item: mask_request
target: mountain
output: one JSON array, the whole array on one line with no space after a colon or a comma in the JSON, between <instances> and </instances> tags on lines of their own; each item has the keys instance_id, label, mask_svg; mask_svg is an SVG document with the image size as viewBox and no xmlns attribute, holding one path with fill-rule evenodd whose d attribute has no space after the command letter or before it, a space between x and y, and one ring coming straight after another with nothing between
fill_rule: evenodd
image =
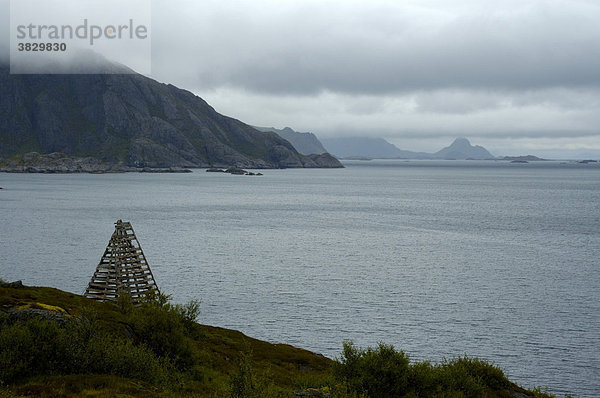
<instances>
[{"instance_id":1,"label":"mountain","mask_svg":"<svg viewBox=\"0 0 600 398\"><path fill-rule=\"evenodd\" d=\"M284 129L277 129L273 127L262 127L252 126L257 130L265 132L273 132L291 143L298 152L305 155L327 153L327 151L317 137L313 133L307 132L297 132L289 127L285 127Z\"/></svg>"},{"instance_id":2,"label":"mountain","mask_svg":"<svg viewBox=\"0 0 600 398\"><path fill-rule=\"evenodd\" d=\"M363 137L338 137L340 138L321 139L324 146L329 149L330 153L339 158L368 158L391 159L492 159L495 157L481 146L472 146L466 138L458 138L449 146L435 153L417 152L399 149L396 146L381 138Z\"/></svg>"},{"instance_id":3,"label":"mountain","mask_svg":"<svg viewBox=\"0 0 600 398\"><path fill-rule=\"evenodd\" d=\"M7 66L0 67L0 157L9 158L31 152L46 154L59 152L71 157L92 157L108 163L139 167L226 167L232 165L249 168L322 167L344 167L330 155L300 155L289 142L272 132L261 132L237 120L220 114L198 96L169 84L164 84L138 74L50 75L11 75Z\"/></svg>"},{"instance_id":4,"label":"mountain","mask_svg":"<svg viewBox=\"0 0 600 398\"><path fill-rule=\"evenodd\" d=\"M380 138L364 137L338 137L320 139L324 146L328 149L330 153L339 158L399 158L420 159L425 158L431 154L402 150L398 148L384 139Z\"/></svg>"},{"instance_id":5,"label":"mountain","mask_svg":"<svg viewBox=\"0 0 600 398\"><path fill-rule=\"evenodd\" d=\"M495 157L481 146L472 146L467 138L458 138L450 145L433 154L433 158L444 159L492 159Z\"/></svg>"}]
</instances>

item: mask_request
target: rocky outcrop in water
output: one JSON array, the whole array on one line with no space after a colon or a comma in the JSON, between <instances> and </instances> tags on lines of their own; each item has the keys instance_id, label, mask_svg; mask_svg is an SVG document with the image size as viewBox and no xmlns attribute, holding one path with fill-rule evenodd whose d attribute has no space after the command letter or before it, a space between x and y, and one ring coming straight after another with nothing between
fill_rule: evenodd
<instances>
[{"instance_id":1,"label":"rocky outcrop in water","mask_svg":"<svg viewBox=\"0 0 600 398\"><path fill-rule=\"evenodd\" d=\"M246 170L232 166L226 169L214 168L210 168L206 170L206 172L219 173L228 173L234 175L258 176L262 176L263 174L259 172L255 173L254 172L250 172Z\"/></svg>"}]
</instances>

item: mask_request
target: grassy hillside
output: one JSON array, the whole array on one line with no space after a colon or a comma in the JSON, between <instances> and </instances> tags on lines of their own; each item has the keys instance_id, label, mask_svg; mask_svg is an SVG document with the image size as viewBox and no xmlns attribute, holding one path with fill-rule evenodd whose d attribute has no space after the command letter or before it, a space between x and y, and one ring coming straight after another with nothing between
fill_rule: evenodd
<instances>
[{"instance_id":1,"label":"grassy hillside","mask_svg":"<svg viewBox=\"0 0 600 398\"><path fill-rule=\"evenodd\" d=\"M173 305L162 295L135 309L125 298L116 303L99 303L74 294L47 287L0 287L0 396L95 397L284 397L307 396L354 397L418 396L459 397L500 397L533 396L544 397L549 395L526 391L509 382L497 367L475 359L461 358L441 364L411 363L404 353L384 344L374 349L360 349L347 342L340 360L335 361L305 350L282 344L273 344L251 338L237 331L198 324L199 303L193 301L185 305ZM309 395L296 395L301 391Z\"/></svg>"}]
</instances>

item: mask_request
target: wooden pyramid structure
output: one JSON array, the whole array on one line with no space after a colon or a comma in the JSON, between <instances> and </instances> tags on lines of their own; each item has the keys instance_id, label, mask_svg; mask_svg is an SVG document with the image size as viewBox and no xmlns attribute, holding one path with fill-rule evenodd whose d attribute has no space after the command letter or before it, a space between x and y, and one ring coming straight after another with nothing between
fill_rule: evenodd
<instances>
[{"instance_id":1,"label":"wooden pyramid structure","mask_svg":"<svg viewBox=\"0 0 600 398\"><path fill-rule=\"evenodd\" d=\"M129 295L133 304L139 304L148 292L160 293L143 252L130 223L119 220L115 224L115 230L88 286L85 292L85 297L101 301L115 300L125 292Z\"/></svg>"}]
</instances>

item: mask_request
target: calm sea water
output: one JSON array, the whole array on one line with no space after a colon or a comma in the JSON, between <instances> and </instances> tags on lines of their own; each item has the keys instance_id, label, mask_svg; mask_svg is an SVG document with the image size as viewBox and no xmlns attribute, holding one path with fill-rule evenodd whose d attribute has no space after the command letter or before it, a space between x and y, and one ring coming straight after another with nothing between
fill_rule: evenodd
<instances>
[{"instance_id":1,"label":"calm sea water","mask_svg":"<svg viewBox=\"0 0 600 398\"><path fill-rule=\"evenodd\" d=\"M233 176L199 171L189 174L41 175L0 174L0 266L0 277L9 280L22 279L26 284L51 286L82 294L109 239L117 219L131 220L160 287L180 303L192 298L202 299L202 322L240 330L253 337L296 345L333 357L339 355L343 341L350 339L362 347L386 341L407 352L413 359L437 361L468 353L497 363L510 378L528 388L543 384L556 394L571 393L578 397L596 397L600 389L600 166L551 163L512 164L489 162L449 162L356 161L339 170L267 170L262 177Z\"/></svg>"}]
</instances>

